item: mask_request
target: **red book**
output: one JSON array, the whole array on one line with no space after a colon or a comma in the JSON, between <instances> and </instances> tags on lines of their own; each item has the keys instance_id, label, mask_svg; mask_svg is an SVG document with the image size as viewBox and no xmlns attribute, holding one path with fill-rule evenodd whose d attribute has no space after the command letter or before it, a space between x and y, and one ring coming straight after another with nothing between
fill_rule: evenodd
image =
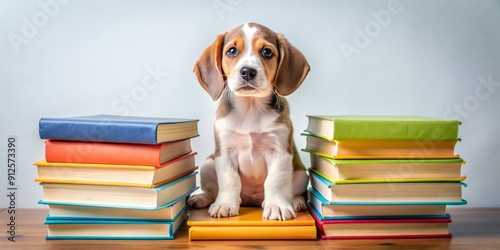
<instances>
[{"instance_id":1,"label":"red book","mask_svg":"<svg viewBox=\"0 0 500 250\"><path fill-rule=\"evenodd\" d=\"M377 239L400 238L447 238L451 236L448 230L448 226L451 222L451 218L423 218L401 219L363 219L341 220L321 220L313 210L311 213L316 222L317 227L322 239Z\"/></svg>"},{"instance_id":2,"label":"red book","mask_svg":"<svg viewBox=\"0 0 500 250\"><path fill-rule=\"evenodd\" d=\"M138 144L116 143L91 142L75 141L65 141L47 140L45 146L45 157L47 162L78 163L105 164L132 165L137 165L154 166L158 167L167 162L178 157L186 154L192 151L189 139L185 140L164 143L156 145Z\"/></svg>"}]
</instances>

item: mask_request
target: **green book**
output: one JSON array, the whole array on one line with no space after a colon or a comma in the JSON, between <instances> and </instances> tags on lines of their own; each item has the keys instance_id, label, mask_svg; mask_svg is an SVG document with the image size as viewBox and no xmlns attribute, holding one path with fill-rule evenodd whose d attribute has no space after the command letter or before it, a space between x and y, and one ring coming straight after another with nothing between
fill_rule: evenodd
<instances>
[{"instance_id":1,"label":"green book","mask_svg":"<svg viewBox=\"0 0 500 250\"><path fill-rule=\"evenodd\" d=\"M449 120L425 117L421 116L346 116L324 115L308 115L308 125L305 131L331 141L336 140L437 140L441 141L452 140L458 140L458 129L461 122L457 120Z\"/></svg>"},{"instance_id":2,"label":"green book","mask_svg":"<svg viewBox=\"0 0 500 250\"><path fill-rule=\"evenodd\" d=\"M323 157L311 152L310 157L311 170L332 182L338 184L376 182L403 182L407 181L420 182L443 181L462 181L466 178L461 173L461 166L466 163L460 158L436 159L360 159L339 160Z\"/></svg>"}]
</instances>

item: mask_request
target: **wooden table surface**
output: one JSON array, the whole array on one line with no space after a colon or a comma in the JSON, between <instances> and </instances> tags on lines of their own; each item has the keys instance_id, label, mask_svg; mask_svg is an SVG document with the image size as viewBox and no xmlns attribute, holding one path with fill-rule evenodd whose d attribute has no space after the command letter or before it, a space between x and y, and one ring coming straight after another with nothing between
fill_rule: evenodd
<instances>
[{"instance_id":1,"label":"wooden table surface","mask_svg":"<svg viewBox=\"0 0 500 250\"><path fill-rule=\"evenodd\" d=\"M184 249L188 248L199 249L302 249L306 250L317 249L364 249L368 248L391 249L500 249L500 208L449 208L448 211L451 215L453 221L450 225L450 231L454 237L447 239L410 239L358 240L313 240L291 241L189 241L187 237L187 225L183 226L175 240L145 241L120 241L114 240L104 241L90 240L86 241L68 240L55 240L49 241L45 240L46 230L44 223L47 213L46 209L16 209L16 231L17 235L15 242L7 241L9 217L7 209L0 210L0 250L19 249L35 250L42 249L111 249L115 250L134 249L144 250L149 249Z\"/></svg>"}]
</instances>

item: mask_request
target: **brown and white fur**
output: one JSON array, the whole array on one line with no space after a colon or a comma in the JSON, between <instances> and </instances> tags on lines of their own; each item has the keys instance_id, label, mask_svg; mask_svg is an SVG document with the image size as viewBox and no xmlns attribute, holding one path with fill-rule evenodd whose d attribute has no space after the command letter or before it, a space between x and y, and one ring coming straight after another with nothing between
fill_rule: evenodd
<instances>
[{"instance_id":1,"label":"brown and white fur","mask_svg":"<svg viewBox=\"0 0 500 250\"><path fill-rule=\"evenodd\" d=\"M288 103L284 97L295 91L302 83L310 69L306 59L300 51L288 43L284 36L258 24L246 23L218 36L214 43L207 48L196 63L194 70L200 84L210 95L214 101L220 98L214 126L215 140L215 153L207 158L200 171L202 193L191 196L187 203L193 207L199 208L210 206L209 213L212 217L238 216L240 205L263 206L263 219L280 220L287 220L295 217L295 212L306 209L304 197L308 182L308 177L301 161L294 143Z\"/></svg>"}]
</instances>

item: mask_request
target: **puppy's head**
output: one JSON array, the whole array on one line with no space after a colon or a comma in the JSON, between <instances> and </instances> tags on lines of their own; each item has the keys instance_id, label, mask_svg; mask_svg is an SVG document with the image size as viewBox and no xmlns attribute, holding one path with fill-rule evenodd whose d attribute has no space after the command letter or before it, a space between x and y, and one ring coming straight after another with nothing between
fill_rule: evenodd
<instances>
[{"instance_id":1,"label":"puppy's head","mask_svg":"<svg viewBox=\"0 0 500 250\"><path fill-rule=\"evenodd\" d=\"M266 27L253 23L247 23L239 26L223 34L219 35L212 45L207 48L195 64L194 71L200 84L210 95L214 101L218 99L227 86L235 95L260 97L270 95L273 91L282 96L289 95L299 87L305 78L310 68L303 54L289 43L281 34L272 31Z\"/></svg>"}]
</instances>

